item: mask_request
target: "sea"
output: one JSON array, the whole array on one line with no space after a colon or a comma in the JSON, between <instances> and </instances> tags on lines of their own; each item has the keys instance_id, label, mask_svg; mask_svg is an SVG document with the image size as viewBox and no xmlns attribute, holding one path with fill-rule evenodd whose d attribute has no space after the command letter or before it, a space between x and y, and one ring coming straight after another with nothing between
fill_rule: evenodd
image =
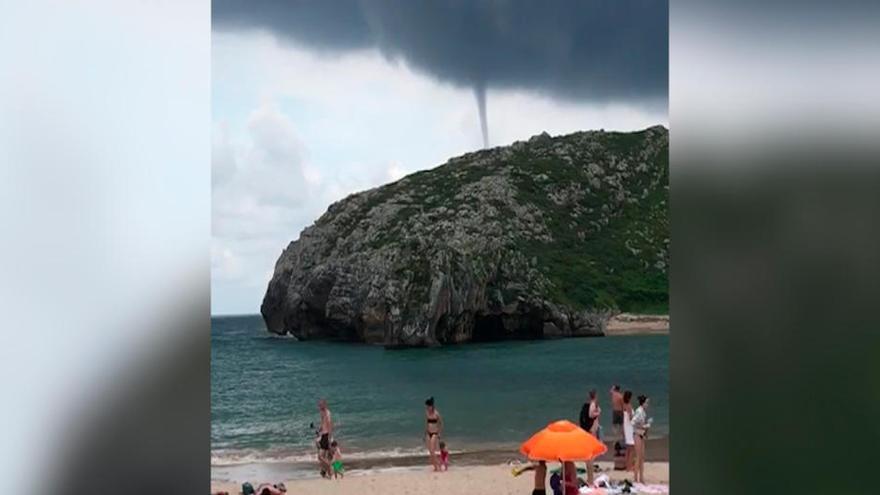
<instances>
[{"instance_id":1,"label":"sea","mask_svg":"<svg viewBox=\"0 0 880 495\"><path fill-rule=\"evenodd\" d=\"M314 424L319 424L318 400L326 397L335 425L335 433L348 467L367 469L395 469L414 464L425 465L424 430L424 400L433 396L445 422L444 439L454 459L502 461L515 455L519 444L552 421L565 418L575 422L590 389L597 389L602 411L601 423L604 432L611 434L610 389L613 383L651 398L652 437L669 435L669 335L651 335L530 341L512 341L398 350L357 343L306 341L269 334L260 315L244 316L212 317L211 344L211 479L222 481L263 478L286 479L317 476Z\"/></svg>"}]
</instances>

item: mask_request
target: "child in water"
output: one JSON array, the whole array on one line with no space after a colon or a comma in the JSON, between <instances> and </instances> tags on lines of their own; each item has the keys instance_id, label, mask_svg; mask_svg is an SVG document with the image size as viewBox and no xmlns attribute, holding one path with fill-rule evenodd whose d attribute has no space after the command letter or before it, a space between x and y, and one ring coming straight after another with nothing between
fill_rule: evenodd
<instances>
[{"instance_id":1,"label":"child in water","mask_svg":"<svg viewBox=\"0 0 880 495\"><path fill-rule=\"evenodd\" d=\"M341 451L339 448L338 443L334 440L331 444L331 458L332 462L331 466L333 471L334 478L344 478L344 468L342 462L342 458Z\"/></svg>"},{"instance_id":2,"label":"child in water","mask_svg":"<svg viewBox=\"0 0 880 495\"><path fill-rule=\"evenodd\" d=\"M447 449L445 442L441 441L439 444L440 452L440 464L441 470L448 471L449 453Z\"/></svg>"}]
</instances>

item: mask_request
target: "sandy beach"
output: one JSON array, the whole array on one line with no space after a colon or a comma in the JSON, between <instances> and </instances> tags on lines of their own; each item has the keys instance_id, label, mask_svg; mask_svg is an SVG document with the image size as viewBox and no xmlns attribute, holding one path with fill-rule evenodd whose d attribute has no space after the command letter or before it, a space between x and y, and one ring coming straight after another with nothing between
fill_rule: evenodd
<instances>
[{"instance_id":1,"label":"sandy beach","mask_svg":"<svg viewBox=\"0 0 880 495\"><path fill-rule=\"evenodd\" d=\"M606 336L669 334L669 315L644 315L623 313L612 317L608 322L605 332Z\"/></svg>"},{"instance_id":2,"label":"sandy beach","mask_svg":"<svg viewBox=\"0 0 880 495\"><path fill-rule=\"evenodd\" d=\"M413 494L471 495L477 492L501 495L523 495L531 493L534 481L533 472L526 472L519 476L512 476L510 465L493 465L489 466L451 466L448 472L434 473L428 468L408 468L403 471L386 470L380 471L352 471L344 479L336 480L314 479L285 481L289 494L332 495L360 495ZM654 462L645 464L647 482L654 484L669 484L669 464L665 462ZM233 495L239 494L241 488L240 483L226 482L222 483L214 482L211 487L212 494L223 490ZM598 463L613 480L632 479L632 472L610 470L612 463ZM264 480L275 482L282 480Z\"/></svg>"},{"instance_id":3,"label":"sandy beach","mask_svg":"<svg viewBox=\"0 0 880 495\"><path fill-rule=\"evenodd\" d=\"M277 479L233 479L229 481L212 481L211 488L212 493L223 491L236 495L241 491L241 482L248 481L255 486L263 482L284 482L290 494L332 494L336 495L355 494L362 495L396 493L410 494L435 493L446 495L473 494L477 486L492 486L487 493L498 494L530 494L534 481L532 472L526 472L515 478L511 473L512 466L507 461L527 462L514 451L495 451L451 456L450 471L442 473L434 473L426 466L427 460L425 456L391 459L381 462L374 460L346 461L347 476L343 479L330 481L318 478L304 479L288 479L283 473L288 472L280 464L272 469L260 470L268 476L276 475ZM646 478L649 484L669 484L669 437L648 439L646 451ZM617 480L632 479L632 471L614 471L608 453L599 458L596 462L611 478ZM559 465L551 463L551 469Z\"/></svg>"}]
</instances>

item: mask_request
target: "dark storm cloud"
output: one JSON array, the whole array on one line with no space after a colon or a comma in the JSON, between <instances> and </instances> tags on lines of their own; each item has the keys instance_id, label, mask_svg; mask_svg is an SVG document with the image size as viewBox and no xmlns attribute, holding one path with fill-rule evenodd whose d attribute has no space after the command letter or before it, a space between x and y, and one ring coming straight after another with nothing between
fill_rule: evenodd
<instances>
[{"instance_id":1,"label":"dark storm cloud","mask_svg":"<svg viewBox=\"0 0 880 495\"><path fill-rule=\"evenodd\" d=\"M590 101L666 99L667 87L668 43L667 2L663 0L475 1L363 0L304 1L264 0L214 0L212 17L215 29L264 29L283 39L321 51L334 52L376 47L389 59L403 58L412 66L441 80L474 88L519 88L539 91L557 97Z\"/></svg>"},{"instance_id":2,"label":"dark storm cloud","mask_svg":"<svg viewBox=\"0 0 880 495\"><path fill-rule=\"evenodd\" d=\"M440 80L473 89L480 116L484 145L488 145L488 127L486 113L486 89L515 88L536 91L556 98L597 102L621 101L655 107L666 105L668 70L668 6L666 0L560 0L543 2L520 0L475 1L379 0L290 1L278 0L214 0L212 17L215 30L259 29L271 32L280 39L328 53L377 47L389 60L403 59L410 65Z\"/></svg>"}]
</instances>

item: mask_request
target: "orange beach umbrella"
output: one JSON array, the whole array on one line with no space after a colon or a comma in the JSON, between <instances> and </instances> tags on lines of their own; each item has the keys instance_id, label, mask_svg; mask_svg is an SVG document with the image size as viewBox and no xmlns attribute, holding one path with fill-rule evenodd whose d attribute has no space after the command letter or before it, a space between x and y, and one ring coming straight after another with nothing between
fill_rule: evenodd
<instances>
[{"instance_id":1,"label":"orange beach umbrella","mask_svg":"<svg viewBox=\"0 0 880 495\"><path fill-rule=\"evenodd\" d=\"M588 461L606 452L607 448L605 444L589 433L568 420L560 420L551 423L545 428L536 433L520 446L520 451L531 460L556 461Z\"/></svg>"}]
</instances>

